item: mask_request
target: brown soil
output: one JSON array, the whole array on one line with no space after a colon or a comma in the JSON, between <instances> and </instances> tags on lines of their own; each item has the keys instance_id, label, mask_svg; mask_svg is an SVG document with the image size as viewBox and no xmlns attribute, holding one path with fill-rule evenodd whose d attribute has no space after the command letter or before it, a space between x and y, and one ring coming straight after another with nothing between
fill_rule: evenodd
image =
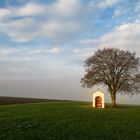
<instances>
[{"instance_id":1,"label":"brown soil","mask_svg":"<svg viewBox=\"0 0 140 140\"><path fill-rule=\"evenodd\" d=\"M16 104L30 103L41 102L50 102L55 101L59 101L61 100L47 99L43 99L33 98L29 98L15 97L8 97L0 96L0 105Z\"/></svg>"}]
</instances>

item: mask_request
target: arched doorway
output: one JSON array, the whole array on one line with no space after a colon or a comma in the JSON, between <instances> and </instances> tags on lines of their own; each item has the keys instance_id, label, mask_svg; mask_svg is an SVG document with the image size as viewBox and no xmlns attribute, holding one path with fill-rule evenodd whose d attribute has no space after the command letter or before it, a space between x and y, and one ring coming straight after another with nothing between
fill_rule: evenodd
<instances>
[{"instance_id":1,"label":"arched doorway","mask_svg":"<svg viewBox=\"0 0 140 140\"><path fill-rule=\"evenodd\" d=\"M95 107L98 108L102 108L102 98L99 96L98 95L95 99Z\"/></svg>"}]
</instances>

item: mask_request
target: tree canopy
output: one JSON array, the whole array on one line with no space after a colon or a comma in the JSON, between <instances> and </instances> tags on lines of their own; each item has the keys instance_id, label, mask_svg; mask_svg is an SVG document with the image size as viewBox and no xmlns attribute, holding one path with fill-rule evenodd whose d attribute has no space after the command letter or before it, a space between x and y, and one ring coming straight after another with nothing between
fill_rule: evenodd
<instances>
[{"instance_id":1,"label":"tree canopy","mask_svg":"<svg viewBox=\"0 0 140 140\"><path fill-rule=\"evenodd\" d=\"M92 87L96 85L101 84L107 86L107 88L111 96L113 106L116 106L116 93L124 93L133 95L139 93L140 93L140 62L139 57L136 57L136 53L134 51L133 53L127 50L122 50L115 48L103 48L105 49L100 50L102 49L97 50L94 55L88 58L87 59L85 62L85 74L83 78L81 78L81 82L83 87L91 88Z\"/></svg>"}]
</instances>

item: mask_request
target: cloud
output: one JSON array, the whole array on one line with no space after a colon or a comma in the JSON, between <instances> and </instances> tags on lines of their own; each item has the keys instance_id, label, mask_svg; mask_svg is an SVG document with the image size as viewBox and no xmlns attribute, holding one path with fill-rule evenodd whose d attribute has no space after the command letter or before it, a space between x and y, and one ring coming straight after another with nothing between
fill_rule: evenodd
<instances>
[{"instance_id":1,"label":"cloud","mask_svg":"<svg viewBox=\"0 0 140 140\"><path fill-rule=\"evenodd\" d=\"M101 0L97 1L91 1L89 4L89 8L93 10L94 10L97 9L95 10L107 9L105 8L111 7L115 5L121 1L119 0Z\"/></svg>"},{"instance_id":2,"label":"cloud","mask_svg":"<svg viewBox=\"0 0 140 140\"><path fill-rule=\"evenodd\" d=\"M30 47L15 48L13 47L0 47L0 57L4 57L19 56L24 56L22 55L26 56L29 55L33 54L31 55L37 54L35 55L46 54L57 54L61 53L64 49L59 47L54 47L50 48L46 47L36 47L38 48Z\"/></svg>"},{"instance_id":3,"label":"cloud","mask_svg":"<svg viewBox=\"0 0 140 140\"><path fill-rule=\"evenodd\" d=\"M63 50L63 48L58 47L48 48L50 49L43 47L41 48L37 48L33 49L35 48L31 49L28 49L28 54L34 54L38 55L49 54L58 54L62 52Z\"/></svg>"},{"instance_id":4,"label":"cloud","mask_svg":"<svg viewBox=\"0 0 140 140\"><path fill-rule=\"evenodd\" d=\"M78 70L79 68L79 71L83 70L84 61L89 57L93 55L96 50L96 48L88 47L84 48L77 48L73 49L71 56L71 60L70 58L69 63L73 63L70 65L77 67Z\"/></svg>"},{"instance_id":5,"label":"cloud","mask_svg":"<svg viewBox=\"0 0 140 140\"><path fill-rule=\"evenodd\" d=\"M79 41L80 45L81 45L88 48L94 48L98 49L99 48L110 47L114 47L122 49L127 49L132 51L136 51L137 54L140 55L140 51L139 46L140 42L139 37L140 39L140 24L139 22L135 22L133 23L129 23L123 24L119 26L115 27L115 29L111 32L108 33L104 35L99 38L95 39L89 39L81 40ZM86 55L87 53L87 52L83 50L82 52L78 51L78 53L83 53L80 55Z\"/></svg>"},{"instance_id":6,"label":"cloud","mask_svg":"<svg viewBox=\"0 0 140 140\"><path fill-rule=\"evenodd\" d=\"M96 48L81 48L83 49L78 48L76 49L73 50L73 51L81 60L82 61L86 58L92 55L93 55L93 54L96 50ZM82 57L82 58L81 59L81 57Z\"/></svg>"},{"instance_id":7,"label":"cloud","mask_svg":"<svg viewBox=\"0 0 140 140\"><path fill-rule=\"evenodd\" d=\"M15 9L10 9L16 12L16 15L23 16L36 16L40 15L40 16L45 14L45 15L49 16L49 15L51 16L58 17L75 16L79 11L77 10L80 10L81 6L80 0L66 0L68 1L62 0L55 0L57 1L50 3L52 4L43 4L32 2L30 2L26 4L25 5Z\"/></svg>"},{"instance_id":8,"label":"cloud","mask_svg":"<svg viewBox=\"0 0 140 140\"><path fill-rule=\"evenodd\" d=\"M5 20L1 20L0 27L2 29L0 32L9 36L12 40L20 42L25 42L33 39L48 38L52 39L56 41L66 40L71 36L77 32L78 33L82 28L82 24L81 20L78 16L82 10L81 8L81 4L79 0L66 0L68 1L62 0L58 0L49 4L41 4L33 2L29 2L22 6L15 7L11 7L0 9L0 18L4 19Z\"/></svg>"},{"instance_id":9,"label":"cloud","mask_svg":"<svg viewBox=\"0 0 140 140\"><path fill-rule=\"evenodd\" d=\"M1 63L0 73L2 73L5 77L7 74L8 73L13 73L13 75L16 75L16 73L41 73L41 71L45 71L46 69L46 72L51 69L57 69L58 66L63 67L63 61L60 60L60 55L64 49L59 47L54 47L50 48L46 47L36 47L38 48L30 47L24 47L20 48L8 47L0 47L0 65Z\"/></svg>"},{"instance_id":10,"label":"cloud","mask_svg":"<svg viewBox=\"0 0 140 140\"><path fill-rule=\"evenodd\" d=\"M85 46L93 47L94 46L95 47L99 45L99 39L83 39L85 40L80 40L78 41L80 45L84 46L87 47Z\"/></svg>"},{"instance_id":11,"label":"cloud","mask_svg":"<svg viewBox=\"0 0 140 140\"><path fill-rule=\"evenodd\" d=\"M87 3L89 4L84 4L83 1L79 0L57 0L50 3L41 3L30 1L23 5L18 6L14 7L10 6L10 7L0 9L0 16L2 19L2 21L0 17L0 27L2 29L0 32L7 36L13 41L22 42L26 42L35 39L43 39L41 38L49 39L56 43L57 42L64 42L68 40L74 39L74 36L80 36L82 32L85 32L85 27L89 28L90 21L87 22L87 15L91 15L92 11L88 11L89 5L92 5L92 9L96 9L95 14L98 10L112 6L119 2L119 0L114 0L112 1L108 0L100 1L96 3L90 2Z\"/></svg>"},{"instance_id":12,"label":"cloud","mask_svg":"<svg viewBox=\"0 0 140 140\"><path fill-rule=\"evenodd\" d=\"M95 11L96 15L98 11L103 8L103 9L114 5L120 2L120 0L105 0L93 1L89 1L86 3L80 0L59 0L53 1L49 3L40 3L36 1L30 1L26 2L26 3L15 7L11 6L4 8L3 9L4 12L3 17L5 17L6 21L1 22L0 27L4 30L0 31L1 32L9 36L12 40L21 42L25 42L33 39L48 38L52 39L53 41L56 40L60 41L61 40L65 41L67 37L68 38L81 33L83 31L84 33L84 26L89 27L84 24L89 24L86 20L87 15L92 14L87 10L90 6L97 11Z\"/></svg>"},{"instance_id":13,"label":"cloud","mask_svg":"<svg viewBox=\"0 0 140 140\"><path fill-rule=\"evenodd\" d=\"M51 38L57 40L65 40L65 38L67 38L71 35L76 33L73 32L79 31L82 27L82 26L80 22L75 20L73 21L57 20L53 20L47 21L47 20L43 22L36 22L36 20L31 18L25 18L23 19L19 19L15 21L10 21L5 23L1 23L0 26L3 29L0 31L5 33L14 40L18 42L25 42L34 39L42 38L46 37L47 38Z\"/></svg>"},{"instance_id":14,"label":"cloud","mask_svg":"<svg viewBox=\"0 0 140 140\"><path fill-rule=\"evenodd\" d=\"M38 36L39 31L36 29L38 25L39 26L34 19L28 18L23 18L25 19L14 20L10 21L12 20L9 21L9 20L5 22L1 23L0 22L1 32L2 32L6 34L14 40L19 41L17 42L22 42L30 40L30 39L38 37Z\"/></svg>"},{"instance_id":15,"label":"cloud","mask_svg":"<svg viewBox=\"0 0 140 140\"><path fill-rule=\"evenodd\" d=\"M65 16L77 16L79 13L81 9L80 9L82 6L80 0L66 0L68 1L64 0L57 0L57 2L53 4L52 4L50 9L53 10L50 12L56 14L54 15Z\"/></svg>"},{"instance_id":16,"label":"cloud","mask_svg":"<svg viewBox=\"0 0 140 140\"><path fill-rule=\"evenodd\" d=\"M65 38L66 37L74 33L75 34L74 32L79 31L81 31L79 30L83 27L82 26L80 22L75 20L74 21L70 20L72 21L55 20L51 20L53 21L50 21L47 23L43 25L42 29L43 33L44 31L48 37L51 37L57 39L57 40L61 38L61 36L64 40Z\"/></svg>"},{"instance_id":17,"label":"cloud","mask_svg":"<svg viewBox=\"0 0 140 140\"><path fill-rule=\"evenodd\" d=\"M105 8L110 7L118 3L119 2L121 1L119 0L103 0L101 1L96 5L100 8Z\"/></svg>"},{"instance_id":18,"label":"cloud","mask_svg":"<svg viewBox=\"0 0 140 140\"><path fill-rule=\"evenodd\" d=\"M65 49L58 46L50 47L52 48L46 47L31 47L27 46L25 47L21 46L16 48L14 47L1 46L0 49L0 63L1 65L0 70L0 74L1 78L49 78L53 79L54 78L65 78L70 77L70 79L72 75L76 76L82 73L83 71L84 70L79 67L82 67L83 60L79 55L79 59L78 60L69 48Z\"/></svg>"},{"instance_id":19,"label":"cloud","mask_svg":"<svg viewBox=\"0 0 140 140\"><path fill-rule=\"evenodd\" d=\"M12 10L16 12L17 12L16 15L23 16L35 16L40 15L44 13L48 12L48 7L43 5L43 4L29 3L27 3L27 4L23 6L16 9L10 9Z\"/></svg>"},{"instance_id":20,"label":"cloud","mask_svg":"<svg viewBox=\"0 0 140 140\"><path fill-rule=\"evenodd\" d=\"M117 17L124 14L130 10L128 8L124 8L118 7L120 8L116 8L114 12L114 16L112 17Z\"/></svg>"},{"instance_id":21,"label":"cloud","mask_svg":"<svg viewBox=\"0 0 140 140\"><path fill-rule=\"evenodd\" d=\"M140 39L140 23L127 23L122 25L121 25L115 28L116 29L112 32L107 34L100 38L101 43L100 46L104 46L117 47L126 49L130 49L139 51L139 46L140 42L139 37Z\"/></svg>"},{"instance_id":22,"label":"cloud","mask_svg":"<svg viewBox=\"0 0 140 140\"><path fill-rule=\"evenodd\" d=\"M139 12L140 10L140 2L137 2L135 6L135 12Z\"/></svg>"},{"instance_id":23,"label":"cloud","mask_svg":"<svg viewBox=\"0 0 140 140\"><path fill-rule=\"evenodd\" d=\"M9 9L1 8L0 11L0 19L8 16L12 13L11 12Z\"/></svg>"},{"instance_id":24,"label":"cloud","mask_svg":"<svg viewBox=\"0 0 140 140\"><path fill-rule=\"evenodd\" d=\"M0 50L0 61L1 65L0 72L1 73L6 77L8 76L7 73L13 73L14 76L16 76L16 73L22 74L26 73L41 73L41 72L46 70L46 72L51 69L56 69L58 65L61 66L62 64L60 59L59 61L59 54L65 49L58 47L54 47L50 48L44 47L33 48L29 47L16 48L12 47L1 47ZM31 75L32 77L32 74Z\"/></svg>"}]
</instances>

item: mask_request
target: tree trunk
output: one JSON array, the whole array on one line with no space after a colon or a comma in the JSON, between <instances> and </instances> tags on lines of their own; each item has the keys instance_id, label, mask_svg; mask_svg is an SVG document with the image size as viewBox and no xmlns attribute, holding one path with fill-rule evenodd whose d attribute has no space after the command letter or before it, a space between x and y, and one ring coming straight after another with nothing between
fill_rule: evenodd
<instances>
[{"instance_id":1,"label":"tree trunk","mask_svg":"<svg viewBox=\"0 0 140 140\"><path fill-rule=\"evenodd\" d=\"M116 107L117 106L116 101L116 94L114 93L112 94L111 95L112 103L112 107Z\"/></svg>"}]
</instances>

